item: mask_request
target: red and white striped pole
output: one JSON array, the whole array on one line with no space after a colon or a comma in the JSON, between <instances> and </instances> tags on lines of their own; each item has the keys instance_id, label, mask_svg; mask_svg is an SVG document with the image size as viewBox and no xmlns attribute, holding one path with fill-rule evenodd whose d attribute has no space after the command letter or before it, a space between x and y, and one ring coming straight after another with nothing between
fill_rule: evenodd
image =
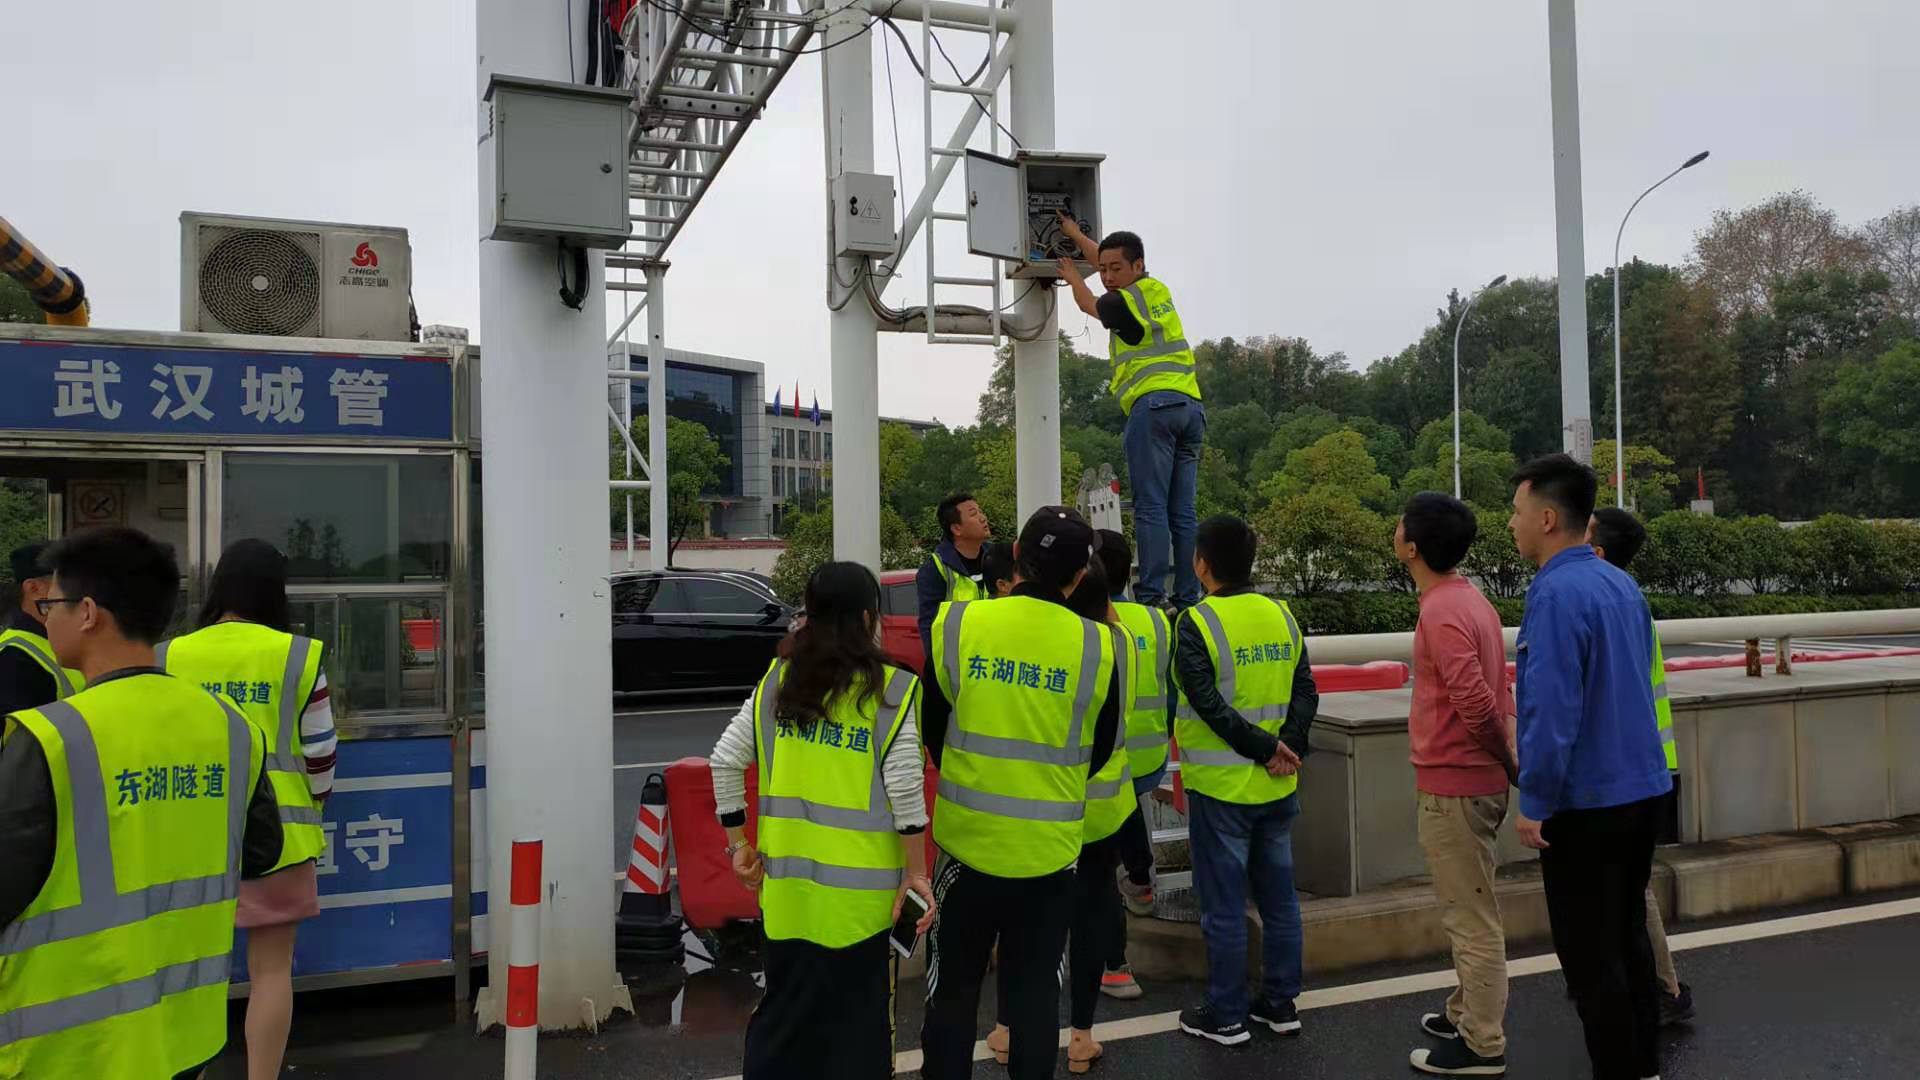
<instances>
[{"instance_id":1,"label":"red and white striped pole","mask_svg":"<svg viewBox=\"0 0 1920 1080\"><path fill-rule=\"evenodd\" d=\"M540 885L542 874L542 840L534 839L516 840L511 849L508 981L506 995L505 1080L534 1080L537 1047L540 931Z\"/></svg>"}]
</instances>

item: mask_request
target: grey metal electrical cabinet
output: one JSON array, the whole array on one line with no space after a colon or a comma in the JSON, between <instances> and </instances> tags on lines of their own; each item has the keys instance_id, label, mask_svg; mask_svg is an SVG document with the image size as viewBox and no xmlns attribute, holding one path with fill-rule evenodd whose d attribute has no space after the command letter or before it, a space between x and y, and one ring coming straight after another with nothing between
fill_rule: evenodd
<instances>
[{"instance_id":1,"label":"grey metal electrical cabinet","mask_svg":"<svg viewBox=\"0 0 1920 1080\"><path fill-rule=\"evenodd\" d=\"M1099 167L1105 155L1022 149L1009 159L971 150L966 154L967 216L969 252L1006 261L1008 278L1057 279L1059 257L1074 257L1084 275L1093 273L1093 267L1077 257L1077 248L1061 229L1056 216L1060 211L1072 216L1083 230L1097 241L1103 234L1100 207Z\"/></svg>"},{"instance_id":2,"label":"grey metal electrical cabinet","mask_svg":"<svg viewBox=\"0 0 1920 1080\"><path fill-rule=\"evenodd\" d=\"M630 234L627 183L626 125L631 94L622 90L495 74L488 84L479 140L492 148L490 174L482 214L487 239L535 242L563 240L577 247L619 248Z\"/></svg>"}]
</instances>

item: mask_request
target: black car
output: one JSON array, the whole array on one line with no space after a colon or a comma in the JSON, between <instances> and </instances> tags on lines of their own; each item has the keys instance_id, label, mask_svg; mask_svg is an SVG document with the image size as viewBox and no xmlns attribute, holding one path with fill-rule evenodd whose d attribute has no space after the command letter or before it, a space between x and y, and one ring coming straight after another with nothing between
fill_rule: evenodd
<instances>
[{"instance_id":1,"label":"black car","mask_svg":"<svg viewBox=\"0 0 1920 1080\"><path fill-rule=\"evenodd\" d=\"M759 683L788 629L793 610L780 601L760 576L730 571L667 570L615 574L612 578L612 651L614 691L619 694L715 688L747 688Z\"/></svg>"}]
</instances>

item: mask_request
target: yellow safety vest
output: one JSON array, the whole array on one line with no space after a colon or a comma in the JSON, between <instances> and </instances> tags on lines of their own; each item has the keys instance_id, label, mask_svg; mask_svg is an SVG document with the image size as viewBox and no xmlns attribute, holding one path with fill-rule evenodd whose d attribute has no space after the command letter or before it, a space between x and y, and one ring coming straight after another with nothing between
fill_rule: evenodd
<instances>
[{"instance_id":1,"label":"yellow safety vest","mask_svg":"<svg viewBox=\"0 0 1920 1080\"><path fill-rule=\"evenodd\" d=\"M859 686L829 701L825 719L803 724L778 718L778 696L788 662L776 658L758 686L753 703L759 776L758 839L767 874L761 898L765 934L772 940L803 939L828 948L844 948L887 930L892 921L892 906L905 866L903 839L898 835L883 778L883 761L918 690L918 679L908 672L888 667L888 681L881 693L862 699Z\"/></svg>"},{"instance_id":2,"label":"yellow safety vest","mask_svg":"<svg viewBox=\"0 0 1920 1080\"><path fill-rule=\"evenodd\" d=\"M64 700L85 687L85 678L79 671L60 666L48 641L43 635L27 631L9 628L0 631L0 650L12 648L25 653L52 676L56 685L56 700Z\"/></svg>"},{"instance_id":3,"label":"yellow safety vest","mask_svg":"<svg viewBox=\"0 0 1920 1080\"><path fill-rule=\"evenodd\" d=\"M0 1078L166 1078L213 1058L226 1042L228 980L247 806L263 769L264 735L232 706L187 682L155 673L114 678L61 701L10 716L8 738L34 737L46 755L55 797L58 843L50 877L20 918L0 932Z\"/></svg>"},{"instance_id":4,"label":"yellow safety vest","mask_svg":"<svg viewBox=\"0 0 1920 1080\"><path fill-rule=\"evenodd\" d=\"M1094 730L1115 664L1113 635L1061 605L1034 597L1012 596L986 603L960 602L942 604L932 625L935 676L954 709L944 745L934 819L935 839L946 852L980 872L1004 878L1032 878L1054 873L1072 865L1082 848Z\"/></svg>"},{"instance_id":5,"label":"yellow safety vest","mask_svg":"<svg viewBox=\"0 0 1920 1080\"><path fill-rule=\"evenodd\" d=\"M1087 807L1082 840L1089 844L1108 838L1118 831L1138 806L1138 799L1133 790L1129 756L1126 751L1126 726L1124 722L1116 726L1114 739L1108 748L1109 755L1099 771L1089 779L1087 789ZM1112 645L1118 684L1122 688L1121 717L1129 716L1135 704L1134 680L1130 670L1134 665L1130 636L1123 626L1105 626L1113 639Z\"/></svg>"},{"instance_id":6,"label":"yellow safety vest","mask_svg":"<svg viewBox=\"0 0 1920 1080\"><path fill-rule=\"evenodd\" d=\"M1171 653L1171 632L1167 615L1158 608L1136 603L1116 600L1112 603L1133 642L1135 662L1131 664L1135 697L1126 715L1126 744L1131 774L1136 778L1150 775L1164 766L1168 757L1167 695L1175 692L1170 675Z\"/></svg>"},{"instance_id":7,"label":"yellow safety vest","mask_svg":"<svg viewBox=\"0 0 1920 1080\"><path fill-rule=\"evenodd\" d=\"M1116 334L1109 333L1109 354L1113 369L1109 387L1123 411L1130 414L1135 401L1145 393L1158 390L1176 390L1198 400L1202 396L1196 374L1196 360L1166 286L1155 278L1145 276L1121 290L1129 310L1147 330L1139 343L1131 346Z\"/></svg>"},{"instance_id":8,"label":"yellow safety vest","mask_svg":"<svg viewBox=\"0 0 1920 1080\"><path fill-rule=\"evenodd\" d=\"M947 602L964 601L991 598L984 582L976 582L970 577L954 570L935 554L929 557L945 584Z\"/></svg>"},{"instance_id":9,"label":"yellow safety vest","mask_svg":"<svg viewBox=\"0 0 1920 1080\"><path fill-rule=\"evenodd\" d=\"M1182 615L1198 621L1215 668L1218 693L1249 723L1277 736L1287 717L1293 680L1304 644L1298 625L1285 601L1249 592L1230 597L1209 596ZM1277 778L1267 773L1264 762L1255 762L1236 753L1184 702L1176 723L1184 787L1215 799L1236 804L1257 804L1280 800L1297 790L1297 774Z\"/></svg>"},{"instance_id":10,"label":"yellow safety vest","mask_svg":"<svg viewBox=\"0 0 1920 1080\"><path fill-rule=\"evenodd\" d=\"M326 846L319 808L310 792L305 758L300 749L300 719L320 677L322 648L317 641L242 620L215 624L160 644L155 653L168 673L226 697L266 734L269 748L267 771L278 803L284 843L275 870L318 857Z\"/></svg>"},{"instance_id":11,"label":"yellow safety vest","mask_svg":"<svg viewBox=\"0 0 1920 1080\"><path fill-rule=\"evenodd\" d=\"M1652 651L1651 682L1656 715L1656 724L1660 737L1667 767L1670 772L1678 772L1677 749L1661 642L1656 623L1652 631Z\"/></svg>"}]
</instances>

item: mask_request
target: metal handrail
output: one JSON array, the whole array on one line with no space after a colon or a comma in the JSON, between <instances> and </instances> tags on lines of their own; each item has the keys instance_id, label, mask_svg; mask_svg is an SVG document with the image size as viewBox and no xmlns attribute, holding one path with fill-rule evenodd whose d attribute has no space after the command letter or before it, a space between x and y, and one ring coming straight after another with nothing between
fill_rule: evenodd
<instances>
[{"instance_id":1,"label":"metal handrail","mask_svg":"<svg viewBox=\"0 0 1920 1080\"><path fill-rule=\"evenodd\" d=\"M1663 646L1712 641L1907 634L1920 632L1920 607L1900 609L1661 620L1657 624ZM1372 660L1411 661L1414 635L1410 632L1350 635L1310 636L1310 655L1315 663L1361 663ZM1518 628L1508 627L1502 632L1507 647L1515 645Z\"/></svg>"}]
</instances>

